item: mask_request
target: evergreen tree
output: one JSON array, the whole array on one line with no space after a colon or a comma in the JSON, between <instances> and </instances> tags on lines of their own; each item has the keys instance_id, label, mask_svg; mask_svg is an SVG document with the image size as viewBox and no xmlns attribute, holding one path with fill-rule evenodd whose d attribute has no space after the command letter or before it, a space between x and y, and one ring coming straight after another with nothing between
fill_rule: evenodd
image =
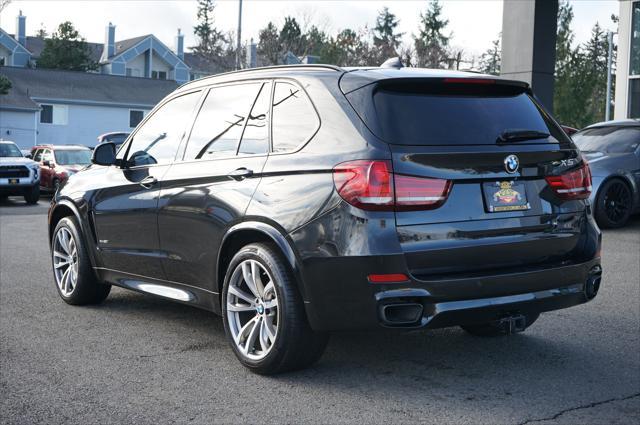
<instances>
[{"instance_id":1,"label":"evergreen tree","mask_svg":"<svg viewBox=\"0 0 640 425\"><path fill-rule=\"evenodd\" d=\"M48 33L43 23L41 23L40 27L36 32L36 37L43 40L47 38L49 34Z\"/></svg>"},{"instance_id":2,"label":"evergreen tree","mask_svg":"<svg viewBox=\"0 0 640 425\"><path fill-rule=\"evenodd\" d=\"M0 75L0 95L4 95L8 94L9 90L11 89L12 85L11 81L4 75Z\"/></svg>"},{"instance_id":3,"label":"evergreen tree","mask_svg":"<svg viewBox=\"0 0 640 425\"><path fill-rule=\"evenodd\" d=\"M500 75L501 65L501 38L499 37L492 42L492 47L482 54L480 61L480 70L487 74L496 75Z\"/></svg>"},{"instance_id":4,"label":"evergreen tree","mask_svg":"<svg viewBox=\"0 0 640 425\"><path fill-rule=\"evenodd\" d=\"M198 40L198 44L192 47L193 52L205 59L212 60L216 57L221 55L225 49L225 45L229 43L224 34L215 27L213 13L215 8L215 4L214 0L199 0L197 15L198 23L194 28L194 33Z\"/></svg>"},{"instance_id":5,"label":"evergreen tree","mask_svg":"<svg viewBox=\"0 0 640 425\"><path fill-rule=\"evenodd\" d=\"M53 33L51 38L45 39L44 48L38 60L37 65L42 68L49 68L79 71L97 70L97 63L91 59L91 51L88 45L83 38L81 38L71 22L67 21L60 24L56 32Z\"/></svg>"},{"instance_id":6,"label":"evergreen tree","mask_svg":"<svg viewBox=\"0 0 640 425\"><path fill-rule=\"evenodd\" d=\"M279 35L279 39L281 52L282 56L289 51L298 56L302 55L304 52L306 41L302 33L300 26L295 18L290 16L285 17L285 22Z\"/></svg>"},{"instance_id":7,"label":"evergreen tree","mask_svg":"<svg viewBox=\"0 0 640 425\"><path fill-rule=\"evenodd\" d=\"M442 16L442 7L438 0L430 2L426 11L420 14L420 19L421 25L418 36L414 36L414 42L418 67L441 68L448 62L448 47L451 36L446 36L444 33L449 21Z\"/></svg>"},{"instance_id":8,"label":"evergreen tree","mask_svg":"<svg viewBox=\"0 0 640 425\"><path fill-rule=\"evenodd\" d=\"M394 14L392 14L386 6L379 13L376 19L376 25L373 30L373 45L375 49L376 58L379 62L379 64L392 57L398 56L398 51L403 33L397 33L396 31L399 21Z\"/></svg>"},{"instance_id":9,"label":"evergreen tree","mask_svg":"<svg viewBox=\"0 0 640 425\"><path fill-rule=\"evenodd\" d=\"M257 48L257 52L261 60L261 64L266 65L276 65L281 63L281 48L278 27L270 21L266 27L259 31L259 40Z\"/></svg>"}]
</instances>

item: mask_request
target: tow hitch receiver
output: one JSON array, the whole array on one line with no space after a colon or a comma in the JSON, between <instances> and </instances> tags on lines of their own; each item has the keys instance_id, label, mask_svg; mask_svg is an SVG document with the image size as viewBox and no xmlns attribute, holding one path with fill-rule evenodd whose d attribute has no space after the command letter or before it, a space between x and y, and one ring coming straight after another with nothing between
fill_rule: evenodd
<instances>
[{"instance_id":1,"label":"tow hitch receiver","mask_svg":"<svg viewBox=\"0 0 640 425\"><path fill-rule=\"evenodd\" d=\"M506 334L512 334L525 331L526 325L526 317L523 315L514 315L500 319L497 323L500 328Z\"/></svg>"}]
</instances>

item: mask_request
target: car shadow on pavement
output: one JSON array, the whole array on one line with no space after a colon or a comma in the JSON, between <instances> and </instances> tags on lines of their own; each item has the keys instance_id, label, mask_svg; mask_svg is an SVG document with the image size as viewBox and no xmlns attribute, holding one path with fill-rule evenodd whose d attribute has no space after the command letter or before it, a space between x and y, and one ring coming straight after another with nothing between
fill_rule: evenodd
<instances>
[{"instance_id":1,"label":"car shadow on pavement","mask_svg":"<svg viewBox=\"0 0 640 425\"><path fill-rule=\"evenodd\" d=\"M385 392L406 392L407 386L444 388L453 381L461 379L482 387L503 383L507 393L516 390L523 380L532 379L531 370L542 371L548 377L565 374L571 369L580 370L595 368L619 359L608 358L606 353L600 354L591 350L585 359L585 349L569 339L559 339L555 335L535 334L535 326L525 333L504 337L488 338L474 337L457 328L414 331L344 332L333 334L324 355L317 364L307 369L266 378L285 383L313 385L320 387L341 387L345 389L362 386L361 382L378 382ZM170 331L176 333L166 338L174 339L185 334L184 346L172 347L173 352L203 351L218 347L227 347L222 318L212 313L189 306L134 292L116 289L102 305L93 308L106 312L117 320L138 320L144 317L144 322L166 333L165 323L170 322ZM237 370L241 375L246 372L238 362ZM554 320L543 315L540 321Z\"/></svg>"}]
</instances>

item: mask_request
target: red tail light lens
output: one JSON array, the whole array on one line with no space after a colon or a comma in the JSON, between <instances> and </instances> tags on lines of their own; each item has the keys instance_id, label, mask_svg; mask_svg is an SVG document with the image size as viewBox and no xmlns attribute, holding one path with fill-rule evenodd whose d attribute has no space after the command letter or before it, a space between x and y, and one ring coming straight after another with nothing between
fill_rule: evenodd
<instances>
[{"instance_id":1,"label":"red tail light lens","mask_svg":"<svg viewBox=\"0 0 640 425\"><path fill-rule=\"evenodd\" d=\"M587 199L590 195L592 188L592 183L590 170L587 163L585 161L580 167L576 169L557 176L548 176L545 178L547 183L560 199L568 200Z\"/></svg>"},{"instance_id":2,"label":"red tail light lens","mask_svg":"<svg viewBox=\"0 0 640 425\"><path fill-rule=\"evenodd\" d=\"M434 209L442 205L447 199L451 186L451 181L447 180L413 177L401 175L395 175L395 181L396 203L397 209L403 210L420 209Z\"/></svg>"},{"instance_id":3,"label":"red tail light lens","mask_svg":"<svg viewBox=\"0 0 640 425\"><path fill-rule=\"evenodd\" d=\"M333 176L336 189L342 198L350 204L359 208L367 210L392 210L394 202L393 185L393 177L391 171L391 165L390 161L371 161L359 160L340 164L334 168Z\"/></svg>"},{"instance_id":4,"label":"red tail light lens","mask_svg":"<svg viewBox=\"0 0 640 425\"><path fill-rule=\"evenodd\" d=\"M366 210L372 210L393 211L431 209L437 208L446 201L451 187L451 181L445 180L415 177L393 174L390 160L359 160L342 163L335 167L333 175L335 187L340 196L351 205Z\"/></svg>"}]
</instances>

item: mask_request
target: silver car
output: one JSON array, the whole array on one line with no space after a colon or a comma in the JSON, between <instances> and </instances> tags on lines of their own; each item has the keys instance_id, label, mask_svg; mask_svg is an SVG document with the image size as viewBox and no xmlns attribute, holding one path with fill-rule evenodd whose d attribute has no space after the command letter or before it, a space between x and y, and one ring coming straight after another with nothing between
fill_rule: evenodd
<instances>
[{"instance_id":1,"label":"silver car","mask_svg":"<svg viewBox=\"0 0 640 425\"><path fill-rule=\"evenodd\" d=\"M607 228L621 227L626 224L632 214L640 212L640 119L629 119L625 120L602 122L586 127L571 137L589 161L592 175L593 187L591 198L595 217L600 227Z\"/></svg>"}]
</instances>

